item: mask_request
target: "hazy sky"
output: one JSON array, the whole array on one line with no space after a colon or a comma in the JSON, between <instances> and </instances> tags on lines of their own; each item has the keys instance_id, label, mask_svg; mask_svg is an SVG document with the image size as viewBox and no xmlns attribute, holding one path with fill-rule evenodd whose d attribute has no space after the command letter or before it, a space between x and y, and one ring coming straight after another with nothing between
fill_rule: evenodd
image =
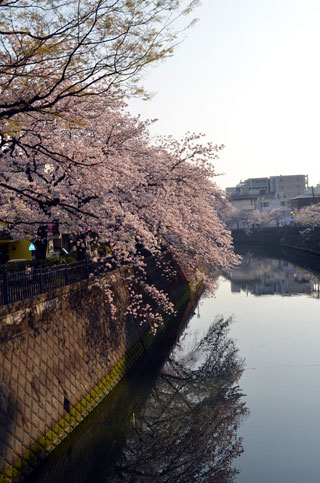
<instances>
[{"instance_id":1,"label":"hazy sky","mask_svg":"<svg viewBox=\"0 0 320 483\"><path fill-rule=\"evenodd\" d=\"M179 138L187 131L206 133L208 140L226 146L216 164L217 171L225 174L216 180L221 187L232 186L244 178L285 174L309 174L309 185L320 183L320 0L204 0L193 16L200 18L195 27L187 31L187 38L177 49L173 57L151 69L145 77L144 84L148 90L156 93L151 101L131 100L129 106L133 114L141 113L142 118L159 118L158 124L151 130L155 134L172 134Z\"/></svg>"}]
</instances>

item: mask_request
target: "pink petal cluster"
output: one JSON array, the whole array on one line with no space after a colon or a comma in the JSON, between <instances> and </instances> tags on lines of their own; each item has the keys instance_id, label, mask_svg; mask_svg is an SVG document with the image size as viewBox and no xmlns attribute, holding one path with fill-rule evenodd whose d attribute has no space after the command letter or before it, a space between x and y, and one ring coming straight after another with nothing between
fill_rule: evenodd
<instances>
[{"instance_id":1,"label":"pink petal cluster","mask_svg":"<svg viewBox=\"0 0 320 483\"><path fill-rule=\"evenodd\" d=\"M118 96L110 94L106 96L87 96L69 99L64 102L63 117L42 120L40 113L24 119L24 128L12 143L9 135L1 153L2 168L0 176L0 221L6 224L12 238L37 237L38 227L58 222L64 231L79 237L78 245L84 245L93 259L108 262L108 253L101 253L101 247L108 246L120 264L133 264L141 273L140 284L147 295L156 300L161 310L153 319L153 328L161 322L160 312L174 310L165 294L146 282L144 257L139 250L139 246L157 258L165 245L190 279L203 280L210 285L210 267L226 269L237 262L232 246L231 235L221 217L222 207L225 203L221 192L214 182L215 172L213 163L222 147L201 143L201 135L187 134L181 141L168 137L151 142L148 130L150 123L130 116ZM132 284L132 305L127 309L140 318L150 317L151 311L146 309L142 296ZM162 268L168 277L172 268L168 265ZM111 294L105 289L111 305Z\"/></svg>"}]
</instances>

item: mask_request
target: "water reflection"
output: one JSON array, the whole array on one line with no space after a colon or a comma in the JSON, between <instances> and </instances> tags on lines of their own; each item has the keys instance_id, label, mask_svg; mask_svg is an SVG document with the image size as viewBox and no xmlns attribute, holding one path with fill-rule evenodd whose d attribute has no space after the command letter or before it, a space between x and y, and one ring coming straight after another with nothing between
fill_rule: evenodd
<instances>
[{"instance_id":1,"label":"water reflection","mask_svg":"<svg viewBox=\"0 0 320 483\"><path fill-rule=\"evenodd\" d=\"M238 349L228 335L231 319L217 318L200 341L196 342L191 350L185 350L186 345L181 341L164 366L151 394L148 402L139 414L133 415L134 426L128 436L126 446L116 464L113 476L107 481L117 481L202 482L228 483L233 481L237 472L233 465L233 460L243 452L242 441L237 432L240 421L248 412L242 397L243 395L237 383L243 371L243 362L238 355Z\"/></svg>"},{"instance_id":2,"label":"water reflection","mask_svg":"<svg viewBox=\"0 0 320 483\"><path fill-rule=\"evenodd\" d=\"M243 257L241 265L237 268L224 275L231 281L231 291L234 293L243 291L257 296L278 294L284 296L293 295L306 294L315 298L320 298L320 281L319 276L307 270L285 260L274 258L267 258L256 255L251 252L247 252Z\"/></svg>"}]
</instances>

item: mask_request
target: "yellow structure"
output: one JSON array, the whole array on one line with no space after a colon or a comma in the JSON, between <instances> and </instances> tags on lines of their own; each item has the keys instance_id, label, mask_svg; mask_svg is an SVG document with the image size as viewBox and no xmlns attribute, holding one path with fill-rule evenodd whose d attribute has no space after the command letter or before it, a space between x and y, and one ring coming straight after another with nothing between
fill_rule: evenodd
<instances>
[{"instance_id":1,"label":"yellow structure","mask_svg":"<svg viewBox=\"0 0 320 483\"><path fill-rule=\"evenodd\" d=\"M0 251L4 254L5 252L9 260L32 260L32 251L29 251L30 241L26 240L8 240L2 239L4 240L0 240Z\"/></svg>"},{"instance_id":2,"label":"yellow structure","mask_svg":"<svg viewBox=\"0 0 320 483\"><path fill-rule=\"evenodd\" d=\"M20 259L32 259L32 251L29 250L30 242L31 241L25 240L17 240L9 243L9 260Z\"/></svg>"}]
</instances>

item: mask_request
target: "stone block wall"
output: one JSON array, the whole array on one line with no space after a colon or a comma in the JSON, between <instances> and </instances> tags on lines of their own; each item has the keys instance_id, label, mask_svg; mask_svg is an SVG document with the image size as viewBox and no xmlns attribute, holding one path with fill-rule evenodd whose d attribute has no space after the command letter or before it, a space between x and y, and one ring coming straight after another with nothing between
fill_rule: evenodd
<instances>
[{"instance_id":1,"label":"stone block wall","mask_svg":"<svg viewBox=\"0 0 320 483\"><path fill-rule=\"evenodd\" d=\"M151 335L148 331L149 325L139 326L134 319L125 313L128 302L128 293L120 271L113 274L112 288L114 293L117 310L115 317L111 317L109 304L102 288L89 281L81 282L0 309L0 476L0 482L17 481L37 463L37 459L47 454L98 404L120 379L148 343ZM179 284L187 282L180 277ZM144 342L140 341L144 334Z\"/></svg>"}]
</instances>

